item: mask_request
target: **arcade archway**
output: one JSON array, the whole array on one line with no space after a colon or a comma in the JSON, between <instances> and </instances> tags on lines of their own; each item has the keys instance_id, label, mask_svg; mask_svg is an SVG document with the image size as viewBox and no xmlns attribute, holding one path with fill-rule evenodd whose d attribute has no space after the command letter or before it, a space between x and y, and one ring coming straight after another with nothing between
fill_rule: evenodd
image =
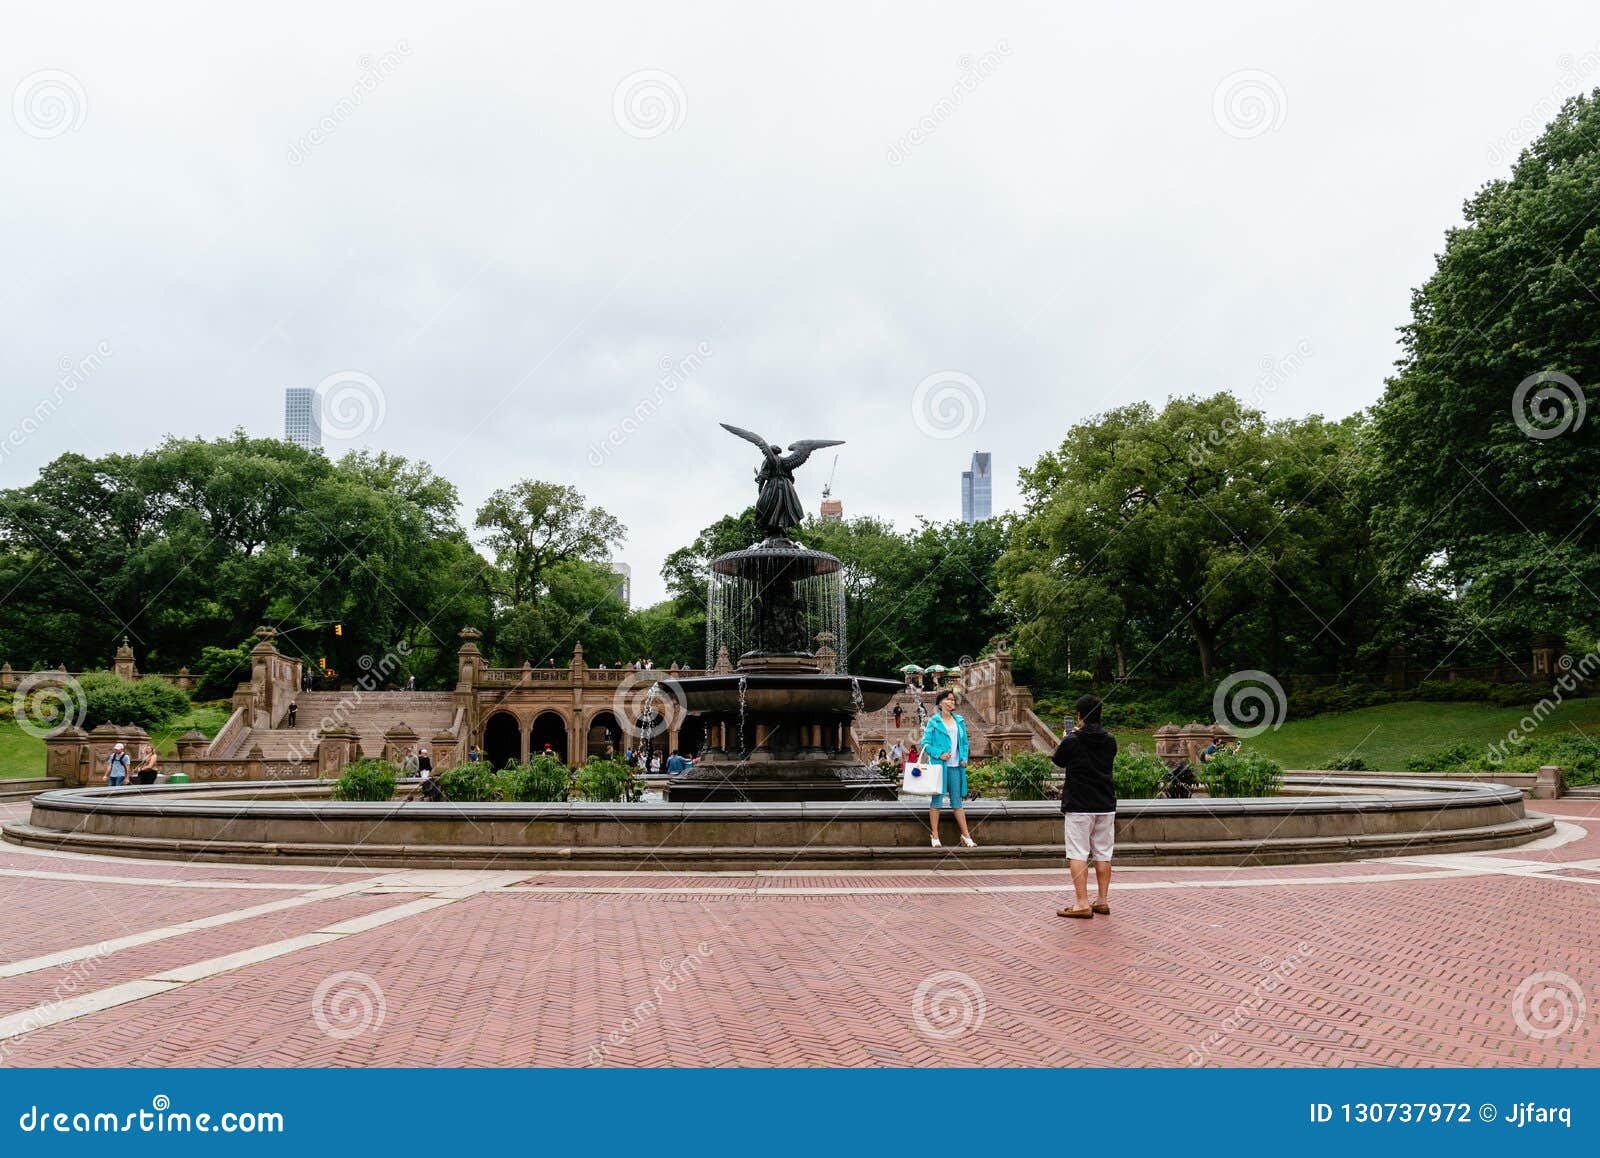
<instances>
[{"instance_id":1,"label":"arcade archway","mask_svg":"<svg viewBox=\"0 0 1600 1158\"><path fill-rule=\"evenodd\" d=\"M623 730L616 715L609 710L601 710L591 715L587 732L587 751L589 756L604 756L609 743L620 756L626 746L623 742Z\"/></svg>"},{"instance_id":2,"label":"arcade archway","mask_svg":"<svg viewBox=\"0 0 1600 1158\"><path fill-rule=\"evenodd\" d=\"M530 755L539 755L547 744L556 755L565 762L568 758L567 725L563 717L558 712L546 711L537 716L533 724L529 749Z\"/></svg>"},{"instance_id":3,"label":"arcade archway","mask_svg":"<svg viewBox=\"0 0 1600 1158\"><path fill-rule=\"evenodd\" d=\"M499 711L491 715L484 725L483 756L491 768L498 769L509 763L519 761L522 755L522 729L516 717L509 712Z\"/></svg>"}]
</instances>

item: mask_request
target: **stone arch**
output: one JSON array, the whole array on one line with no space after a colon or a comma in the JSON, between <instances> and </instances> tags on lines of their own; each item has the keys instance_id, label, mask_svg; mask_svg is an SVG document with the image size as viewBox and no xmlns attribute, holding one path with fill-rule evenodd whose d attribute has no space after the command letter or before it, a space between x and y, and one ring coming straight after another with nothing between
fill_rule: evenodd
<instances>
[{"instance_id":1,"label":"stone arch","mask_svg":"<svg viewBox=\"0 0 1600 1158\"><path fill-rule=\"evenodd\" d=\"M516 715L509 711L499 710L491 714L485 722L482 751L484 760L492 768L499 769L507 763L519 760L523 754L523 727Z\"/></svg>"},{"instance_id":2,"label":"stone arch","mask_svg":"<svg viewBox=\"0 0 1600 1158\"><path fill-rule=\"evenodd\" d=\"M592 756L604 756L608 744L612 745L619 756L628 747L624 741L624 732L617 716L609 708L594 712L589 718L587 732L587 753Z\"/></svg>"},{"instance_id":3,"label":"stone arch","mask_svg":"<svg viewBox=\"0 0 1600 1158\"><path fill-rule=\"evenodd\" d=\"M562 761L569 759L568 720L561 712L548 708L539 712L533 721L530 731L528 750L531 756L542 752L547 743Z\"/></svg>"}]
</instances>

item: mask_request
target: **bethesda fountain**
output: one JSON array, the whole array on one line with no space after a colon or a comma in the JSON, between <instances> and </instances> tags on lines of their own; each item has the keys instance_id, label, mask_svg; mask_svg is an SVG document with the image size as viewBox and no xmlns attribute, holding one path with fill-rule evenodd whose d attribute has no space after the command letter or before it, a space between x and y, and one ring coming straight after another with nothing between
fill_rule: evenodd
<instances>
[{"instance_id":1,"label":"bethesda fountain","mask_svg":"<svg viewBox=\"0 0 1600 1158\"><path fill-rule=\"evenodd\" d=\"M801 440L784 449L749 431L725 424L724 428L759 447L764 458L754 477L759 489L756 511L762 542L711 561L707 614L707 676L664 679L655 686L665 702L703 718L706 738L702 758L691 771L673 779L667 794L671 802L847 801L896 800L897 782L862 764L853 744L852 725L857 713L882 710L903 686L900 680L849 675L841 669L841 658L848 655L844 593L839 558L804 547L787 536L804 519L793 474L818 449L843 444L835 440Z\"/></svg>"}]
</instances>

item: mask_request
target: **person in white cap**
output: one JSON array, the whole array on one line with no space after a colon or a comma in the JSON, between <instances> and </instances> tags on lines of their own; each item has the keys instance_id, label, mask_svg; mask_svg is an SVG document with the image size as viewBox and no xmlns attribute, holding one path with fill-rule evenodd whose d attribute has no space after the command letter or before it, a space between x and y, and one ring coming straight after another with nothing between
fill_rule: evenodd
<instances>
[{"instance_id":1,"label":"person in white cap","mask_svg":"<svg viewBox=\"0 0 1600 1158\"><path fill-rule=\"evenodd\" d=\"M120 788L126 781L129 765L128 757L123 743L119 742L114 745L108 761L106 781L111 786Z\"/></svg>"}]
</instances>

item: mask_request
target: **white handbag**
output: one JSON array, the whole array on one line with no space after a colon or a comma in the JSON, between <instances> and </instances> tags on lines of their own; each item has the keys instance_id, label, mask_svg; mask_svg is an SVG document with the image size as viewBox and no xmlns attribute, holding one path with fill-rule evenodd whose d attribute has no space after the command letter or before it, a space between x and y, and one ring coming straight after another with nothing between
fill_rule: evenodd
<instances>
[{"instance_id":1,"label":"white handbag","mask_svg":"<svg viewBox=\"0 0 1600 1158\"><path fill-rule=\"evenodd\" d=\"M907 794L933 797L942 794L944 790L944 764L937 763L908 763L904 764L901 791Z\"/></svg>"}]
</instances>

